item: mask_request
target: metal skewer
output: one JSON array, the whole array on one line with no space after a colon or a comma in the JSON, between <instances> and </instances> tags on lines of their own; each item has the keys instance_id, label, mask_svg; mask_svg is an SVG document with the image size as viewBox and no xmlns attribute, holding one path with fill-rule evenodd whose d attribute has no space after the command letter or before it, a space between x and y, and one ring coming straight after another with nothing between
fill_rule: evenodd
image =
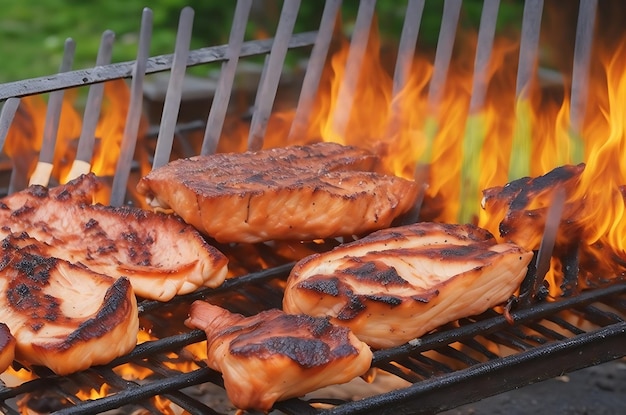
<instances>
[{"instance_id":1,"label":"metal skewer","mask_svg":"<svg viewBox=\"0 0 626 415\"><path fill-rule=\"evenodd\" d=\"M91 166L91 162L95 141L95 133L100 114L103 97L104 87L103 83L90 85L83 118L81 133L78 144L76 156L66 180L69 181L83 174L89 173ZM109 64L111 60L113 42L115 35L111 30L106 30L102 36L96 62L96 66L101 66Z\"/></svg>"},{"instance_id":2,"label":"metal skewer","mask_svg":"<svg viewBox=\"0 0 626 415\"><path fill-rule=\"evenodd\" d=\"M350 117L354 99L354 95L365 55L375 9L376 0L362 0L359 4L354 30L349 49L343 78L340 85L336 101L334 114L332 114L332 132L338 140L344 140Z\"/></svg>"},{"instance_id":3,"label":"metal skewer","mask_svg":"<svg viewBox=\"0 0 626 415\"><path fill-rule=\"evenodd\" d=\"M228 44L227 56L228 60L223 63L221 69L220 76L209 114L205 131L201 152L201 155L212 154L216 151L223 127L224 122L230 99L233 84L244 38L247 23L249 14L252 4L252 0L239 0L236 6Z\"/></svg>"},{"instance_id":4,"label":"metal skewer","mask_svg":"<svg viewBox=\"0 0 626 415\"><path fill-rule=\"evenodd\" d=\"M38 162L34 171L30 178L29 185L39 184L37 185L47 186L53 169L54 155L65 89L51 92L48 101L46 116L43 134L43 138ZM75 42L69 37L65 42L63 57L59 71L60 73L69 71L72 66L75 49Z\"/></svg>"},{"instance_id":5,"label":"metal skewer","mask_svg":"<svg viewBox=\"0 0 626 415\"><path fill-rule=\"evenodd\" d=\"M584 144L582 140L582 133L588 90L588 84L589 70L597 6L597 0L580 0L574 53L574 57L572 75L571 98L570 111L570 135L572 139L571 152L571 162L577 164L584 161Z\"/></svg>"},{"instance_id":6,"label":"metal skewer","mask_svg":"<svg viewBox=\"0 0 626 415\"><path fill-rule=\"evenodd\" d=\"M4 146L8 132L10 128L11 124L19 106L20 102L20 98L8 98L5 102L0 113L0 150L2 150Z\"/></svg>"},{"instance_id":7,"label":"metal skewer","mask_svg":"<svg viewBox=\"0 0 626 415\"><path fill-rule=\"evenodd\" d=\"M466 122L463 140L461 175L460 209L458 216L458 223L470 223L475 215L479 190L480 156L486 134L484 117L482 112L488 85L488 68L491 58L495 33L500 0L485 0L481 14L474 68L468 118Z\"/></svg>"},{"instance_id":8,"label":"metal skewer","mask_svg":"<svg viewBox=\"0 0 626 415\"><path fill-rule=\"evenodd\" d=\"M164 165L169 162L182 95L183 84L187 66L194 15L194 10L190 7L184 7L180 14L174 54L174 59L167 89L156 146L152 168L154 169Z\"/></svg>"},{"instance_id":9,"label":"metal skewer","mask_svg":"<svg viewBox=\"0 0 626 415\"><path fill-rule=\"evenodd\" d=\"M323 12L316 41L312 49L309 59L293 121L290 130L287 141L288 142L292 141L303 133L308 123L312 105L316 96L330 45L333 35L333 31L338 12L341 4L341 0L327 0Z\"/></svg>"},{"instance_id":10,"label":"metal skewer","mask_svg":"<svg viewBox=\"0 0 626 415\"><path fill-rule=\"evenodd\" d=\"M288 49L289 39L291 38L300 5L300 0L284 1L272 49L264 67L263 74L257 91L257 95L248 138L248 150L259 150L263 147L264 137L276 95L285 58Z\"/></svg>"},{"instance_id":11,"label":"metal skewer","mask_svg":"<svg viewBox=\"0 0 626 415\"><path fill-rule=\"evenodd\" d=\"M529 175L531 151L530 144L531 140L530 105L529 98L531 82L533 78L536 62L544 0L527 0L524 4L518 68L516 83L516 93L515 100L516 116L512 146L509 165L509 181Z\"/></svg>"},{"instance_id":12,"label":"metal skewer","mask_svg":"<svg viewBox=\"0 0 626 415\"><path fill-rule=\"evenodd\" d=\"M119 206L123 204L125 198L127 185L133 159L142 112L143 90L143 83L145 76L146 65L149 54L152 30L152 19L153 15L152 10L148 8L144 8L141 22L140 33L136 63L133 73L130 89L130 96L129 107L120 150L120 152L112 185L110 200L110 205L115 206Z\"/></svg>"}]
</instances>

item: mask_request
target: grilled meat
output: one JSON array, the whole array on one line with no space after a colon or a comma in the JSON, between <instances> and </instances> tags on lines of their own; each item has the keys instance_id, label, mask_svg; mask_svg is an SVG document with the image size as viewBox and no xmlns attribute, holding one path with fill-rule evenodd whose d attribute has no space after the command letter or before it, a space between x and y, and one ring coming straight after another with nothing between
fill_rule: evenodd
<instances>
[{"instance_id":1,"label":"grilled meat","mask_svg":"<svg viewBox=\"0 0 626 415\"><path fill-rule=\"evenodd\" d=\"M329 143L318 143L308 146L295 146L254 152L219 154L176 160L151 172L140 180L137 187L139 193L146 196L152 206L158 209L172 210L190 224L220 242L257 242L282 239L307 240L366 233L389 226L393 219L408 211L413 205L418 192L418 185L412 181L371 171L376 165L376 157L360 149Z\"/></svg>"},{"instance_id":2,"label":"grilled meat","mask_svg":"<svg viewBox=\"0 0 626 415\"><path fill-rule=\"evenodd\" d=\"M68 262L50 255L49 246L30 237L26 234L8 236L2 241L0 251L0 320L8 325L16 340L16 356L19 361L35 365L43 365L61 375L83 370L93 365L104 364L130 351L136 344L138 328L138 316L136 299L129 281L125 278L116 279Z\"/></svg>"},{"instance_id":3,"label":"grilled meat","mask_svg":"<svg viewBox=\"0 0 626 415\"><path fill-rule=\"evenodd\" d=\"M16 233L26 232L32 237L50 245L47 251L74 264L81 264L96 272L116 277L125 276L130 279L136 294L146 298L166 301L177 295L191 292L202 286L217 287L224 281L227 271L227 258L215 248L209 245L195 229L174 216L156 213L130 207L113 207L90 204L93 175L84 176L69 184L49 191L42 186L34 186L5 198L0 206L0 236Z\"/></svg>"},{"instance_id":4,"label":"grilled meat","mask_svg":"<svg viewBox=\"0 0 626 415\"><path fill-rule=\"evenodd\" d=\"M296 314L303 313L315 316L330 316L333 323L349 327L358 338L375 348L384 348L398 345L420 336L446 323L468 316L478 314L508 299L516 290L524 277L533 254L513 244L498 244L490 233L475 226L431 223L421 223L375 232L357 241L339 246L328 252L309 256L296 264L288 279L283 302L283 311Z\"/></svg>"},{"instance_id":5,"label":"grilled meat","mask_svg":"<svg viewBox=\"0 0 626 415\"><path fill-rule=\"evenodd\" d=\"M207 336L207 365L223 374L225 388L230 400L237 408L269 411L276 401L303 395L324 386L346 382L367 372L371 363L372 353L368 346L360 341L346 328L332 325L327 318L316 318L304 315L289 315L275 309L262 312L251 317L245 317L202 301L196 301L191 305L190 316L186 323L189 327L204 330Z\"/></svg>"},{"instance_id":6,"label":"grilled meat","mask_svg":"<svg viewBox=\"0 0 626 415\"><path fill-rule=\"evenodd\" d=\"M11 364L13 362L15 354L15 349L16 341L14 337L11 333L9 328L5 323L0 323L0 373L4 372Z\"/></svg>"}]
</instances>

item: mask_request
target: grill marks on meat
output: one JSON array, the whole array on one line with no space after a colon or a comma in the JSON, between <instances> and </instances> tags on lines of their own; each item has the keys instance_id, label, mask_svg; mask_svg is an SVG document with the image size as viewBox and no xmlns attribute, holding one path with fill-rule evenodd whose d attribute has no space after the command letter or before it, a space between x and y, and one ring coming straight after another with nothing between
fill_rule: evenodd
<instances>
[{"instance_id":1,"label":"grill marks on meat","mask_svg":"<svg viewBox=\"0 0 626 415\"><path fill-rule=\"evenodd\" d=\"M14 337L11 333L9 328L5 323L0 323L0 373L4 372L11 364L13 362L15 355L15 351L16 341Z\"/></svg>"},{"instance_id":2,"label":"grill marks on meat","mask_svg":"<svg viewBox=\"0 0 626 415\"><path fill-rule=\"evenodd\" d=\"M295 265L288 279L283 302L283 311L295 314L303 313L314 316L331 316L331 322L349 327L356 336L374 348L384 348L399 345L424 334L442 325L460 318L478 314L505 301L516 291L524 277L533 254L514 244L498 244L490 233L475 226L431 223L419 223L375 232L357 241L339 246L329 252L313 255L302 260Z\"/></svg>"},{"instance_id":3,"label":"grill marks on meat","mask_svg":"<svg viewBox=\"0 0 626 415\"><path fill-rule=\"evenodd\" d=\"M319 318L303 315L289 315L275 309L264 311L248 318L203 301L195 301L191 306L189 319L185 322L189 327L204 330L207 336L207 365L223 374L225 388L232 403L239 409L254 409L269 411L276 401L303 395L324 386L348 382L355 377L365 374L371 365L372 353L367 345L357 339L347 328L332 325L327 318Z\"/></svg>"},{"instance_id":4,"label":"grill marks on meat","mask_svg":"<svg viewBox=\"0 0 626 415\"><path fill-rule=\"evenodd\" d=\"M62 375L86 369L93 365L104 364L130 351L135 345L139 325L136 299L129 280L125 278L116 279L67 262L52 255L48 245L30 237L26 233L19 235L10 235L2 241L0 253L0 290L2 294L0 306L0 320L8 325L16 340L16 356L20 361L48 367L56 373Z\"/></svg>"},{"instance_id":5,"label":"grill marks on meat","mask_svg":"<svg viewBox=\"0 0 626 415\"><path fill-rule=\"evenodd\" d=\"M176 160L151 172L140 180L137 189L157 209L172 210L190 224L220 242L257 242L281 239L307 240L366 233L389 226L394 219L406 212L413 206L418 190L416 183L394 176L374 172L378 158L362 149L330 143L318 143L307 146L296 146L251 152L220 154Z\"/></svg>"},{"instance_id":6,"label":"grill marks on meat","mask_svg":"<svg viewBox=\"0 0 626 415\"><path fill-rule=\"evenodd\" d=\"M113 207L90 204L93 174L78 179L65 187L61 186L50 191L40 186L34 186L3 199L3 206L0 210L0 236L16 233L26 232L32 237L48 244L50 254L75 264L79 264L97 272L115 277L126 276L131 280L135 293L146 298L166 301L178 294L186 294L203 286L216 287L224 281L227 271L227 258L215 248L209 245L195 229L174 216L151 212L129 207Z\"/></svg>"}]
</instances>

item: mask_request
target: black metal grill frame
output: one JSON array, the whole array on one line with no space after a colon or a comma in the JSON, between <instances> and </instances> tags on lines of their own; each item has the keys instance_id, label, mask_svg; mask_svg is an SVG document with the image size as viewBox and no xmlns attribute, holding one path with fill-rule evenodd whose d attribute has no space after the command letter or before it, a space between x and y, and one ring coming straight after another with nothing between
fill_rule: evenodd
<instances>
[{"instance_id":1,"label":"black metal grill frame","mask_svg":"<svg viewBox=\"0 0 626 415\"><path fill-rule=\"evenodd\" d=\"M290 399L276 404L275 409L288 414L401 414L434 413L583 368L626 356L626 283L618 283L607 287L591 290L553 302L542 302L512 311L513 325L500 313L490 310L482 315L461 320L456 325L444 328L398 347L375 351L372 365L412 383L409 387L354 401ZM201 360L195 363L201 368L185 374L169 368L163 363L180 358L189 358L180 352L185 346L204 341L204 333L197 329L140 344L130 353L104 366L91 368L83 372L61 378L40 367L34 370L40 377L13 388L0 387L0 408L8 414L17 414L15 400L35 390L40 394L45 391L66 401L66 406L53 413L64 414L90 414L118 408L129 410L139 407L152 411L157 411L150 398L160 395L192 414L219 414L217 410L182 392L184 388L209 382L223 388L220 374L210 369ZM284 280L293 264L289 263L273 268L228 280L221 288L201 290L189 295L178 297L168 303L144 301L139 303L140 315L149 315L173 307L185 306L194 300L218 298L228 303L231 295L245 296L250 301L231 303L233 311L250 314L263 309L280 307L281 290L276 282ZM150 379L140 383L126 380L113 372L113 368L128 362L138 364L155 372ZM75 397L76 389L92 387L97 390L105 382L118 391L103 398L81 402ZM485 347L485 340L512 349L512 354L502 355ZM578 325L567 322L567 315L578 317ZM320 409L315 403L330 405L331 409ZM464 345L465 349L451 347L455 343ZM594 325L592 329L582 329L583 324Z\"/></svg>"}]
</instances>

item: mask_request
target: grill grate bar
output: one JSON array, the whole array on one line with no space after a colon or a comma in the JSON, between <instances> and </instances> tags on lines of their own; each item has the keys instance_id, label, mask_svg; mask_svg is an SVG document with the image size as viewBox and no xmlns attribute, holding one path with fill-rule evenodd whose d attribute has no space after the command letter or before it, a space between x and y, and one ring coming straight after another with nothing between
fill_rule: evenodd
<instances>
[{"instance_id":1,"label":"grill grate bar","mask_svg":"<svg viewBox=\"0 0 626 415\"><path fill-rule=\"evenodd\" d=\"M0 101L13 97L19 97L50 92L57 90L83 86L101 82L131 77L135 63L135 61L116 63L87 69L75 70L53 75L6 83L0 89ZM186 66L190 67L209 63L225 61L228 57L228 44L197 49L190 51ZM273 39L246 41L242 47L240 57L247 57L265 54L271 50ZM148 58L145 74L150 74L172 70L173 54L167 54ZM317 32L313 31L294 34L290 39L288 48L292 49L310 46L314 44Z\"/></svg>"}]
</instances>

